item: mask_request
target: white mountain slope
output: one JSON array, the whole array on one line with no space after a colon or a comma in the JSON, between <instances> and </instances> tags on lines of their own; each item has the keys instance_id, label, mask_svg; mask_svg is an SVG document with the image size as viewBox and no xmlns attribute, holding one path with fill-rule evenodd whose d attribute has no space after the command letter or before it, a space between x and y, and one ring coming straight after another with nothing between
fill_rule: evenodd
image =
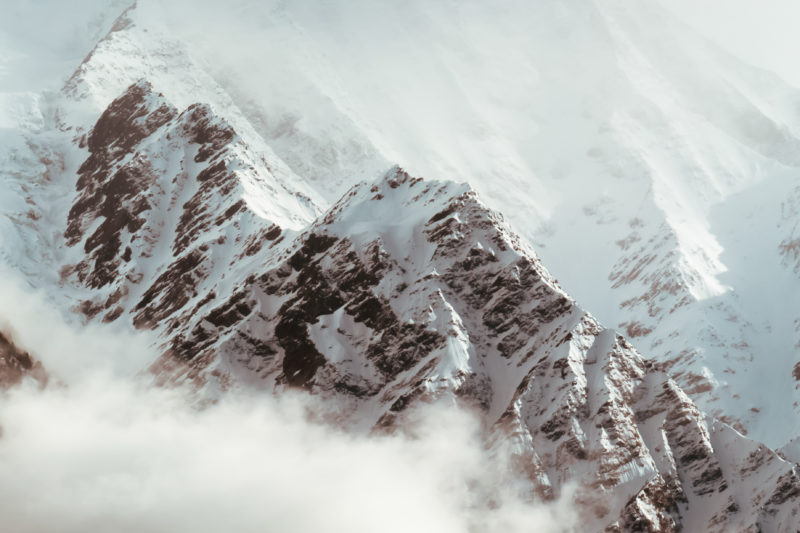
<instances>
[{"instance_id":1,"label":"white mountain slope","mask_svg":"<svg viewBox=\"0 0 800 533\"><path fill-rule=\"evenodd\" d=\"M503 10L477 2L453 4L352 2L312 7L304 3L233 3L218 11L211 5L190 14L180 1L168 5L142 0L95 50L68 88L102 106L139 77L146 77L181 108L195 101L207 101L239 130L266 139L271 149L303 179L307 196L334 201L347 187L398 160L415 173L469 181L491 206L504 212L537 248L578 300L672 367L677 379L704 408L777 446L800 431L795 384L788 379L798 356L795 316L784 316L767 328L748 294L800 295L800 277L787 275L779 251L787 235L759 218L748 226L768 250L760 255L767 264L748 261L751 242L730 235L735 220L717 213L778 211L783 200L777 195L767 204L750 203L775 181L791 180L798 165L798 92L770 74L750 68L711 45L653 3L569 1L508 4ZM756 386L768 371L776 393L764 396ZM766 292L757 281L767 270L777 272Z\"/></svg>"},{"instance_id":2,"label":"white mountain slope","mask_svg":"<svg viewBox=\"0 0 800 533\"><path fill-rule=\"evenodd\" d=\"M266 241L275 240L285 229L302 229L317 213L312 201L289 187L273 174L268 162L255 156L234 130L205 105L195 104L180 113L146 82L137 82L111 104L82 143L87 145L90 155L79 169L78 194L69 213L65 237L67 246L81 248L85 254L77 264L62 270L62 277L101 291L102 296L82 301L82 309L90 315L113 308L103 320L111 321L137 301L137 324L164 319L164 309L179 309L190 296L191 291L180 283L190 269L213 285L224 282L224 264L240 273L248 268L245 258L256 254Z\"/></svg>"},{"instance_id":3,"label":"white mountain slope","mask_svg":"<svg viewBox=\"0 0 800 533\"><path fill-rule=\"evenodd\" d=\"M140 35L128 35L135 27L130 17L136 13L134 5L123 13L57 94L21 95L8 117L2 172L4 214L3 255L6 262L27 274L34 285L46 287L67 285L52 294L92 315L110 310L119 299L134 300L183 252L197 253L195 241L177 243L178 235L192 229L222 262L244 251L223 244L227 237L250 246L257 236L246 235L249 217L268 218L276 228L301 229L320 212L315 193L274 154L209 76L195 66L177 41L148 37L145 27ZM121 266L127 273L127 281L112 285L103 282L103 271ZM116 211L115 220L90 227L86 222L87 213L107 215ZM119 205L109 203L107 192L124 187L132 194ZM100 290L88 296L79 289L72 292L70 278ZM199 232L216 217L216 232ZM219 228L223 219L229 222L236 218L236 229ZM160 84L158 90L138 74L143 73ZM215 105L196 105L198 94ZM169 238L176 238L173 251L169 249ZM146 113L162 107L157 117ZM90 131L100 119L104 124ZM66 235L63 221L69 219ZM268 232L260 226L253 231Z\"/></svg>"}]
</instances>

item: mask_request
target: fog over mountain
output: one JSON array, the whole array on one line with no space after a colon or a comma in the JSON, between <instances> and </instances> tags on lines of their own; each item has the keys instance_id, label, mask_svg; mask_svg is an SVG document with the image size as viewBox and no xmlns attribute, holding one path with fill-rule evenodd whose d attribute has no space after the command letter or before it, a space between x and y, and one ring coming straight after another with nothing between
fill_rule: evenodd
<instances>
[{"instance_id":1,"label":"fog over mountain","mask_svg":"<svg viewBox=\"0 0 800 533\"><path fill-rule=\"evenodd\" d=\"M791 55L793 3L584 0L465 2L82 0L73 2L0 0L0 447L3 531L252 531L795 531L800 503L800 78Z\"/></svg>"},{"instance_id":2,"label":"fog over mountain","mask_svg":"<svg viewBox=\"0 0 800 533\"><path fill-rule=\"evenodd\" d=\"M489 460L484 454L477 419L453 405L434 405L420 411L409 434L378 437L346 433L312 421L309 413L316 401L300 395L284 395L280 400L255 394L233 394L215 405L200 407L191 390L154 388L151 379L134 377L135 363L156 355L140 340L100 326L77 332L48 307L44 297L3 281L3 314L14 316L14 340L32 348L51 374L46 388L33 380L3 396L1 462L5 474L0 484L2 523L6 531L218 531L232 529L238 531L407 531L411 529L445 531L526 531L533 525L540 531L557 531L576 522L568 498L533 505L519 494L504 451ZM397 513L398 503L413 506L414 513ZM495 509L483 499L491 496Z\"/></svg>"}]
</instances>

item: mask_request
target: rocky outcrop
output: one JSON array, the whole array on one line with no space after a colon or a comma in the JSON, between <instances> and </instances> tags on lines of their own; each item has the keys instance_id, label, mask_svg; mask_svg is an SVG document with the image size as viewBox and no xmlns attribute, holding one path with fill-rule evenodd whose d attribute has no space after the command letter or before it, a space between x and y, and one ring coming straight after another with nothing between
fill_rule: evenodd
<instances>
[{"instance_id":1,"label":"rocky outcrop","mask_svg":"<svg viewBox=\"0 0 800 533\"><path fill-rule=\"evenodd\" d=\"M27 351L23 350L16 345L9 336L0 332L0 390L20 383L25 376L28 376L43 384L47 382L47 375L41 363L33 358Z\"/></svg>"}]
</instances>

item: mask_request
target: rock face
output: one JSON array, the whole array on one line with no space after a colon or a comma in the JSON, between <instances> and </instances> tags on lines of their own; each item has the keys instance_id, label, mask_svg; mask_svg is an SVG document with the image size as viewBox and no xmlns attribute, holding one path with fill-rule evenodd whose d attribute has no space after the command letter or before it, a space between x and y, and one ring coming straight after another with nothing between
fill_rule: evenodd
<instances>
[{"instance_id":1,"label":"rock face","mask_svg":"<svg viewBox=\"0 0 800 533\"><path fill-rule=\"evenodd\" d=\"M795 464L702 413L664 370L641 356L624 337L602 326L563 291L527 244L467 186L413 178L396 166L375 184L359 184L301 233L290 233L240 199L251 176L268 175L266 168L241 164L247 147L237 146L235 133L201 104L179 114L144 82L134 85L105 112L85 141L91 154L81 167L77 194L65 235L72 245L82 244L87 258L64 273L68 281L87 290L84 311L108 321L121 320L160 332L166 352L152 370L164 378L223 388L245 383L278 391L295 386L333 399L343 424L377 429L402 423L405 410L414 403L449 397L480 411L490 436L512 445L517 464L537 498L552 498L568 483L578 483L577 500L586 530L631 531L784 531L796 522L800 507L800 481ZM303 206L300 198L286 193L284 198ZM264 202L279 214L281 204Z\"/></svg>"}]
</instances>

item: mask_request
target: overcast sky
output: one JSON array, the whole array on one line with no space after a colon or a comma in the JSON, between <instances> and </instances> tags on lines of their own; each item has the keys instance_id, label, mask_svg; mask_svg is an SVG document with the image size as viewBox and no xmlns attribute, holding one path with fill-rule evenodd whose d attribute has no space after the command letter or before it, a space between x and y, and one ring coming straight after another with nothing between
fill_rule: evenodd
<instances>
[{"instance_id":1,"label":"overcast sky","mask_svg":"<svg viewBox=\"0 0 800 533\"><path fill-rule=\"evenodd\" d=\"M796 30L800 19L800 2L791 0L660 0L662 4L680 16L696 29L748 63L774 72L796 87L800 87L800 62L797 56L800 49L800 33Z\"/></svg>"},{"instance_id":2,"label":"overcast sky","mask_svg":"<svg viewBox=\"0 0 800 533\"><path fill-rule=\"evenodd\" d=\"M76 0L67 7L57 0L43 0L33 3L16 0L0 0L0 45L0 88L24 90L22 80L3 75L3 67L20 67L22 63L30 63L31 56L35 56L43 72L62 66L67 70L74 68L72 64L97 37L97 33L112 15L122 10L128 0ZM796 30L800 17L800 2L795 0L657 0L702 33L752 65L771 70L796 86L800 87L800 63L795 52L800 49L800 33ZM26 68L24 74L28 77L38 73ZM15 69L14 75L18 77L22 73ZM44 85L40 79L35 78L39 85ZM33 31L38 27L46 31Z\"/></svg>"}]
</instances>

